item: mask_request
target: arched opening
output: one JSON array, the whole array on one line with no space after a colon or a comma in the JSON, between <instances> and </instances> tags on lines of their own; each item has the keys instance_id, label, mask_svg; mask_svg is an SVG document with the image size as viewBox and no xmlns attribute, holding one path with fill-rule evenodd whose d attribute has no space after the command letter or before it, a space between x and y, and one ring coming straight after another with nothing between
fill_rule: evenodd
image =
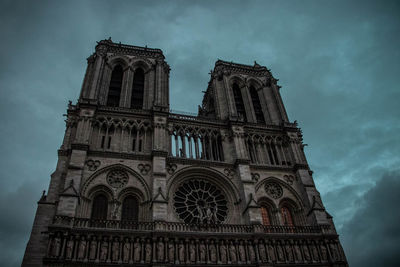
<instances>
[{"instance_id":1,"label":"arched opening","mask_svg":"<svg viewBox=\"0 0 400 267\"><path fill-rule=\"evenodd\" d=\"M136 197L131 195L129 195L123 200L122 209L121 220L126 221L138 221L138 201Z\"/></svg>"},{"instance_id":2,"label":"arched opening","mask_svg":"<svg viewBox=\"0 0 400 267\"><path fill-rule=\"evenodd\" d=\"M265 123L264 115L263 114L261 105L257 91L254 87L255 86L250 86L250 93L255 114L257 122L258 123Z\"/></svg>"},{"instance_id":3,"label":"arched opening","mask_svg":"<svg viewBox=\"0 0 400 267\"><path fill-rule=\"evenodd\" d=\"M288 226L294 226L293 214L290 207L284 206L282 206L281 209L281 216L283 224L283 225Z\"/></svg>"},{"instance_id":4,"label":"arched opening","mask_svg":"<svg viewBox=\"0 0 400 267\"><path fill-rule=\"evenodd\" d=\"M113 69L110 82L108 95L107 102L107 106L118 107L119 105L121 92L123 76L123 70L121 65L118 65Z\"/></svg>"},{"instance_id":5,"label":"arched opening","mask_svg":"<svg viewBox=\"0 0 400 267\"><path fill-rule=\"evenodd\" d=\"M107 218L108 205L108 201L107 197L103 194L98 194L93 200L92 209L92 213L91 218L97 220L106 220Z\"/></svg>"},{"instance_id":6,"label":"arched opening","mask_svg":"<svg viewBox=\"0 0 400 267\"><path fill-rule=\"evenodd\" d=\"M132 89L131 104L131 108L138 109L142 109L143 107L144 86L144 82L145 78L143 69L141 68L137 68L134 74Z\"/></svg>"},{"instance_id":7,"label":"arched opening","mask_svg":"<svg viewBox=\"0 0 400 267\"><path fill-rule=\"evenodd\" d=\"M262 223L265 226L270 226L272 224L271 221L271 217L270 212L271 214L269 207L268 207L264 205L265 206L261 206Z\"/></svg>"},{"instance_id":8,"label":"arched opening","mask_svg":"<svg viewBox=\"0 0 400 267\"><path fill-rule=\"evenodd\" d=\"M242 96L241 91L238 84L236 83L234 83L232 87L233 91L235 104L237 112L237 114L239 117L243 117L244 121L247 121L246 113L244 104Z\"/></svg>"}]
</instances>

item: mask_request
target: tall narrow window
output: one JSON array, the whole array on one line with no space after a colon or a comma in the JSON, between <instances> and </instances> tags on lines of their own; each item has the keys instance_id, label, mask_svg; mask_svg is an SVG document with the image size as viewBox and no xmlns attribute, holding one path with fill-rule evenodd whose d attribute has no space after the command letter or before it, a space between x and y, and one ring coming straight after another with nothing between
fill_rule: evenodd
<instances>
[{"instance_id":1,"label":"tall narrow window","mask_svg":"<svg viewBox=\"0 0 400 267\"><path fill-rule=\"evenodd\" d=\"M285 206L284 205L281 209L281 214L284 226L294 226L294 223L292 214L290 210L290 209Z\"/></svg>"},{"instance_id":2,"label":"tall narrow window","mask_svg":"<svg viewBox=\"0 0 400 267\"><path fill-rule=\"evenodd\" d=\"M142 68L137 68L134 74L132 90L131 103L131 108L138 109L142 109L143 107L144 84L144 72Z\"/></svg>"},{"instance_id":3,"label":"tall narrow window","mask_svg":"<svg viewBox=\"0 0 400 267\"><path fill-rule=\"evenodd\" d=\"M124 199L122 207L122 214L121 218L122 220L137 221L138 219L138 203L137 198L136 198L133 196L128 196Z\"/></svg>"},{"instance_id":4,"label":"tall narrow window","mask_svg":"<svg viewBox=\"0 0 400 267\"><path fill-rule=\"evenodd\" d=\"M244 104L242 96L241 91L237 83L234 83L232 88L233 90L235 104L237 112L237 115L243 117L244 121L247 121L246 113Z\"/></svg>"},{"instance_id":5,"label":"tall narrow window","mask_svg":"<svg viewBox=\"0 0 400 267\"><path fill-rule=\"evenodd\" d=\"M102 194L98 194L93 200L92 210L92 214L91 218L94 219L103 220L107 219L107 215L108 203L107 197Z\"/></svg>"},{"instance_id":6,"label":"tall narrow window","mask_svg":"<svg viewBox=\"0 0 400 267\"><path fill-rule=\"evenodd\" d=\"M122 67L119 65L114 68L114 69L112 73L109 88L107 103L108 106L118 107L119 105L121 92L123 76L123 71Z\"/></svg>"},{"instance_id":7,"label":"tall narrow window","mask_svg":"<svg viewBox=\"0 0 400 267\"><path fill-rule=\"evenodd\" d=\"M263 114L261 105L257 91L253 86L250 86L250 93L255 114L257 122L258 123L265 123L264 115Z\"/></svg>"},{"instance_id":8,"label":"tall narrow window","mask_svg":"<svg viewBox=\"0 0 400 267\"><path fill-rule=\"evenodd\" d=\"M262 221L263 225L269 226L270 224L271 226L271 222L268 208L264 206L262 206L261 209Z\"/></svg>"}]
</instances>

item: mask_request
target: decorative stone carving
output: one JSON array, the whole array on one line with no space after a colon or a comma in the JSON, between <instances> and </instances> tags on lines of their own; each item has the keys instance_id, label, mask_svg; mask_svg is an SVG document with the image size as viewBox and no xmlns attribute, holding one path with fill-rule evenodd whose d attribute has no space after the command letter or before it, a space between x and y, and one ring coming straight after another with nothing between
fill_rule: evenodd
<instances>
[{"instance_id":1,"label":"decorative stone carving","mask_svg":"<svg viewBox=\"0 0 400 267\"><path fill-rule=\"evenodd\" d=\"M269 243L267 247L268 249L268 253L269 259L273 262L277 261L276 260L276 257L274 247L270 244Z\"/></svg>"},{"instance_id":2,"label":"decorative stone carving","mask_svg":"<svg viewBox=\"0 0 400 267\"><path fill-rule=\"evenodd\" d=\"M319 254L317 248L314 243L309 247L311 247L311 251L313 260L319 262L320 258L319 260Z\"/></svg>"},{"instance_id":3,"label":"decorative stone carving","mask_svg":"<svg viewBox=\"0 0 400 267\"><path fill-rule=\"evenodd\" d=\"M130 239L125 239L125 241L123 247L123 262L125 263L129 262L130 258L130 245L131 247L129 240Z\"/></svg>"},{"instance_id":4,"label":"decorative stone carving","mask_svg":"<svg viewBox=\"0 0 400 267\"><path fill-rule=\"evenodd\" d=\"M97 242L95 237L94 236L90 243L89 258L91 260L95 260L96 258Z\"/></svg>"},{"instance_id":5,"label":"decorative stone carving","mask_svg":"<svg viewBox=\"0 0 400 267\"><path fill-rule=\"evenodd\" d=\"M145 259L146 263L150 263L152 258L152 246L150 242L150 240L147 240L145 248Z\"/></svg>"},{"instance_id":6,"label":"decorative stone carving","mask_svg":"<svg viewBox=\"0 0 400 267\"><path fill-rule=\"evenodd\" d=\"M211 244L209 246L210 256L210 260L212 263L216 263L217 259L216 247L214 243L214 240L211 240Z\"/></svg>"},{"instance_id":7,"label":"decorative stone carving","mask_svg":"<svg viewBox=\"0 0 400 267\"><path fill-rule=\"evenodd\" d=\"M139 164L138 167L137 167L141 174L146 175L148 174L151 169L151 165L147 164Z\"/></svg>"},{"instance_id":8,"label":"decorative stone carving","mask_svg":"<svg viewBox=\"0 0 400 267\"><path fill-rule=\"evenodd\" d=\"M292 185L295 180L295 177L292 175L284 175L283 177L288 184L291 185Z\"/></svg>"},{"instance_id":9,"label":"decorative stone carving","mask_svg":"<svg viewBox=\"0 0 400 267\"><path fill-rule=\"evenodd\" d=\"M199 254L200 254L199 256L200 262L204 263L206 260L206 247L203 240L200 241L199 250Z\"/></svg>"},{"instance_id":10,"label":"decorative stone carving","mask_svg":"<svg viewBox=\"0 0 400 267\"><path fill-rule=\"evenodd\" d=\"M302 260L302 255L299 245L296 243L294 247L296 261L301 262Z\"/></svg>"},{"instance_id":11,"label":"decorative stone carving","mask_svg":"<svg viewBox=\"0 0 400 267\"><path fill-rule=\"evenodd\" d=\"M281 197L283 193L283 189L282 188L278 183L274 182L269 182L265 184L265 190L270 197L277 199Z\"/></svg>"},{"instance_id":12,"label":"decorative stone carving","mask_svg":"<svg viewBox=\"0 0 400 267\"><path fill-rule=\"evenodd\" d=\"M258 182L258 181L260 177L261 176L257 173L251 173L252 181L257 182Z\"/></svg>"},{"instance_id":13,"label":"decorative stone carving","mask_svg":"<svg viewBox=\"0 0 400 267\"><path fill-rule=\"evenodd\" d=\"M114 261L118 261L119 259L119 242L117 238L115 238L112 245L112 260Z\"/></svg>"},{"instance_id":14,"label":"decorative stone carving","mask_svg":"<svg viewBox=\"0 0 400 267\"><path fill-rule=\"evenodd\" d=\"M327 261L328 259L328 255L326 246L322 243L320 247L321 255L322 262L323 261Z\"/></svg>"},{"instance_id":15,"label":"decorative stone carving","mask_svg":"<svg viewBox=\"0 0 400 267\"><path fill-rule=\"evenodd\" d=\"M194 263L196 260L196 247L193 240L190 241L189 250L189 259L191 263Z\"/></svg>"},{"instance_id":16,"label":"decorative stone carving","mask_svg":"<svg viewBox=\"0 0 400 267\"><path fill-rule=\"evenodd\" d=\"M94 160L90 159L86 161L86 165L87 165L89 170L92 171L98 170L97 169L101 164L102 163L98 160Z\"/></svg>"},{"instance_id":17,"label":"decorative stone carving","mask_svg":"<svg viewBox=\"0 0 400 267\"><path fill-rule=\"evenodd\" d=\"M205 223L210 224L217 224L222 222L226 219L228 210L227 206L227 202L225 197L221 190L214 185L205 180L193 179L182 184L177 190L174 195L174 208L180 218L186 223L196 223L201 224Z\"/></svg>"},{"instance_id":18,"label":"decorative stone carving","mask_svg":"<svg viewBox=\"0 0 400 267\"><path fill-rule=\"evenodd\" d=\"M123 170L119 169L114 169L109 172L106 179L109 185L115 188L120 188L124 187L127 183L129 178L128 174Z\"/></svg>"},{"instance_id":19,"label":"decorative stone carving","mask_svg":"<svg viewBox=\"0 0 400 267\"><path fill-rule=\"evenodd\" d=\"M234 169L227 168L225 169L224 170L225 175L232 178L236 173Z\"/></svg>"},{"instance_id":20,"label":"decorative stone carving","mask_svg":"<svg viewBox=\"0 0 400 267\"><path fill-rule=\"evenodd\" d=\"M58 257L60 252L61 246L61 240L59 236L59 234L56 234L58 235L54 238L52 247L51 256L56 257Z\"/></svg>"},{"instance_id":21,"label":"decorative stone carving","mask_svg":"<svg viewBox=\"0 0 400 267\"><path fill-rule=\"evenodd\" d=\"M106 239L106 238L102 241L100 251L100 261L106 261L107 259L108 247L108 243Z\"/></svg>"},{"instance_id":22,"label":"decorative stone carving","mask_svg":"<svg viewBox=\"0 0 400 267\"><path fill-rule=\"evenodd\" d=\"M225 245L224 241L222 241L220 247L220 259L223 264L225 264L227 261L227 249Z\"/></svg>"},{"instance_id":23,"label":"decorative stone carving","mask_svg":"<svg viewBox=\"0 0 400 267\"><path fill-rule=\"evenodd\" d=\"M171 175L176 171L177 167L177 165L175 164L167 164L166 168L168 173Z\"/></svg>"},{"instance_id":24,"label":"decorative stone carving","mask_svg":"<svg viewBox=\"0 0 400 267\"><path fill-rule=\"evenodd\" d=\"M285 258L283 250L281 245L279 243L276 247L278 259L279 261L284 262L285 260Z\"/></svg>"},{"instance_id":25,"label":"decorative stone carving","mask_svg":"<svg viewBox=\"0 0 400 267\"><path fill-rule=\"evenodd\" d=\"M173 263L174 261L175 247L173 241L171 241L173 240L169 241L168 246L168 259L170 263Z\"/></svg>"},{"instance_id":26,"label":"decorative stone carving","mask_svg":"<svg viewBox=\"0 0 400 267\"><path fill-rule=\"evenodd\" d=\"M293 262L294 261L294 257L292 247L288 242L285 245L285 251L287 256L287 260L290 262Z\"/></svg>"},{"instance_id":27,"label":"decorative stone carving","mask_svg":"<svg viewBox=\"0 0 400 267\"><path fill-rule=\"evenodd\" d=\"M255 262L256 258L254 248L251 242L252 241L248 241L248 247L249 261L251 262ZM264 253L265 255L265 252Z\"/></svg>"},{"instance_id":28,"label":"decorative stone carving","mask_svg":"<svg viewBox=\"0 0 400 267\"><path fill-rule=\"evenodd\" d=\"M179 261L180 263L184 263L185 259L185 250L184 245L182 240L180 240L180 242L178 246L178 251Z\"/></svg>"},{"instance_id":29,"label":"decorative stone carving","mask_svg":"<svg viewBox=\"0 0 400 267\"><path fill-rule=\"evenodd\" d=\"M246 256L244 247L243 242L241 239L238 247L239 249L239 254L240 260L242 263L246 262Z\"/></svg>"},{"instance_id":30,"label":"decorative stone carving","mask_svg":"<svg viewBox=\"0 0 400 267\"><path fill-rule=\"evenodd\" d=\"M230 261L233 263L236 263L237 261L236 250L235 246L232 241L230 241L229 250Z\"/></svg>"},{"instance_id":31,"label":"decorative stone carving","mask_svg":"<svg viewBox=\"0 0 400 267\"><path fill-rule=\"evenodd\" d=\"M311 258L308 246L306 245L308 244L304 244L303 247L304 259L307 261L311 261Z\"/></svg>"},{"instance_id":32,"label":"decorative stone carving","mask_svg":"<svg viewBox=\"0 0 400 267\"><path fill-rule=\"evenodd\" d=\"M259 246L259 253L261 262L265 262L267 261L267 257L264 243L260 243Z\"/></svg>"},{"instance_id":33,"label":"decorative stone carving","mask_svg":"<svg viewBox=\"0 0 400 267\"><path fill-rule=\"evenodd\" d=\"M333 261L337 261L339 258L339 256L337 248L335 244L333 243L332 243L328 246L330 247L331 255Z\"/></svg>"},{"instance_id":34,"label":"decorative stone carving","mask_svg":"<svg viewBox=\"0 0 400 267\"><path fill-rule=\"evenodd\" d=\"M159 262L163 262L164 260L164 244L162 238L160 238L157 244L157 259Z\"/></svg>"},{"instance_id":35,"label":"decorative stone carving","mask_svg":"<svg viewBox=\"0 0 400 267\"><path fill-rule=\"evenodd\" d=\"M141 246L140 241L141 240L137 239L136 240L134 243L134 260L135 262L139 262L141 259L140 254L141 256Z\"/></svg>"},{"instance_id":36,"label":"decorative stone carving","mask_svg":"<svg viewBox=\"0 0 400 267\"><path fill-rule=\"evenodd\" d=\"M72 238L72 237L67 241L66 250L66 259L70 259L72 258L72 254L73 250L74 242Z\"/></svg>"}]
</instances>

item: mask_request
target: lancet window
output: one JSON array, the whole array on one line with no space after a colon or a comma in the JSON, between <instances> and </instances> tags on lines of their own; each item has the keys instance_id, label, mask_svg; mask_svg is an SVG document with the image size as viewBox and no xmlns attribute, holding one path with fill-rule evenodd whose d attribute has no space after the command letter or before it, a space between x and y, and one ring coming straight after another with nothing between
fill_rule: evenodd
<instances>
[{"instance_id":1,"label":"lancet window","mask_svg":"<svg viewBox=\"0 0 400 267\"><path fill-rule=\"evenodd\" d=\"M107 106L109 106L118 107L119 105L121 92L123 76L123 70L121 66L122 65L118 65L113 69L110 82L109 87L107 102Z\"/></svg>"},{"instance_id":2,"label":"lancet window","mask_svg":"<svg viewBox=\"0 0 400 267\"><path fill-rule=\"evenodd\" d=\"M243 118L245 122L246 121L247 121L246 113L242 95L241 90L239 87L240 86L236 83L234 83L232 87L234 98L237 114L238 116Z\"/></svg>"},{"instance_id":3,"label":"lancet window","mask_svg":"<svg viewBox=\"0 0 400 267\"><path fill-rule=\"evenodd\" d=\"M288 145L283 142L282 138L278 137L266 136L266 137L255 135L249 135L246 144L249 158L253 164L266 165L276 165L291 166L291 157L289 151Z\"/></svg>"},{"instance_id":4,"label":"lancet window","mask_svg":"<svg viewBox=\"0 0 400 267\"><path fill-rule=\"evenodd\" d=\"M150 121L117 119L107 118L99 118L95 120L93 129L91 145L93 149L107 151L139 153L145 153L151 151L152 139L152 130L151 128Z\"/></svg>"},{"instance_id":5,"label":"lancet window","mask_svg":"<svg viewBox=\"0 0 400 267\"><path fill-rule=\"evenodd\" d=\"M271 225L271 221L270 212L267 206L261 206L261 210L262 220L263 225L267 226Z\"/></svg>"},{"instance_id":6,"label":"lancet window","mask_svg":"<svg viewBox=\"0 0 400 267\"><path fill-rule=\"evenodd\" d=\"M123 200L122 209L121 220L128 221L137 221L138 219L138 201L136 197L129 195Z\"/></svg>"},{"instance_id":7,"label":"lancet window","mask_svg":"<svg viewBox=\"0 0 400 267\"><path fill-rule=\"evenodd\" d=\"M281 207L281 216L283 225L288 226L294 226L294 222L292 213L291 209L286 206L282 206L284 207Z\"/></svg>"},{"instance_id":8,"label":"lancet window","mask_svg":"<svg viewBox=\"0 0 400 267\"><path fill-rule=\"evenodd\" d=\"M224 158L222 144L222 140L219 131L215 130L211 130L188 128L180 127L178 126L172 131L171 136L171 146L170 150L172 156L176 157L198 159L217 161L224 161Z\"/></svg>"},{"instance_id":9,"label":"lancet window","mask_svg":"<svg viewBox=\"0 0 400 267\"><path fill-rule=\"evenodd\" d=\"M257 91L254 87L255 86L250 86L250 88L249 88L253 106L257 122L258 123L265 123L264 114L263 114L261 105L259 97Z\"/></svg>"},{"instance_id":10,"label":"lancet window","mask_svg":"<svg viewBox=\"0 0 400 267\"><path fill-rule=\"evenodd\" d=\"M137 68L134 74L132 89L131 104L131 108L138 109L142 109L143 107L144 86L145 77L144 72L142 68Z\"/></svg>"},{"instance_id":11,"label":"lancet window","mask_svg":"<svg viewBox=\"0 0 400 267\"><path fill-rule=\"evenodd\" d=\"M94 197L92 207L92 212L91 217L92 219L103 220L107 219L108 201L107 197L106 196L102 194L98 194L98 195Z\"/></svg>"}]
</instances>

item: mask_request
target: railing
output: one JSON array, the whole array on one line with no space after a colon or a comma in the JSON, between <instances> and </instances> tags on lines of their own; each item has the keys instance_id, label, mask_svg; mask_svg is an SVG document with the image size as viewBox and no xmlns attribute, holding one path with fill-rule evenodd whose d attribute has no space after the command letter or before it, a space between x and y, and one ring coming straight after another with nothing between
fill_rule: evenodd
<instances>
[{"instance_id":1,"label":"railing","mask_svg":"<svg viewBox=\"0 0 400 267\"><path fill-rule=\"evenodd\" d=\"M179 232L201 232L224 233L303 233L310 234L317 233L330 233L331 229L329 225L311 226L286 226L272 225L268 226L262 225L245 225L223 224L190 224L175 222L141 222L112 220L95 220L84 218L76 218L58 215L54 217L53 226L57 226L75 228L88 228L111 229L125 230L144 231L156 231Z\"/></svg>"}]
</instances>

